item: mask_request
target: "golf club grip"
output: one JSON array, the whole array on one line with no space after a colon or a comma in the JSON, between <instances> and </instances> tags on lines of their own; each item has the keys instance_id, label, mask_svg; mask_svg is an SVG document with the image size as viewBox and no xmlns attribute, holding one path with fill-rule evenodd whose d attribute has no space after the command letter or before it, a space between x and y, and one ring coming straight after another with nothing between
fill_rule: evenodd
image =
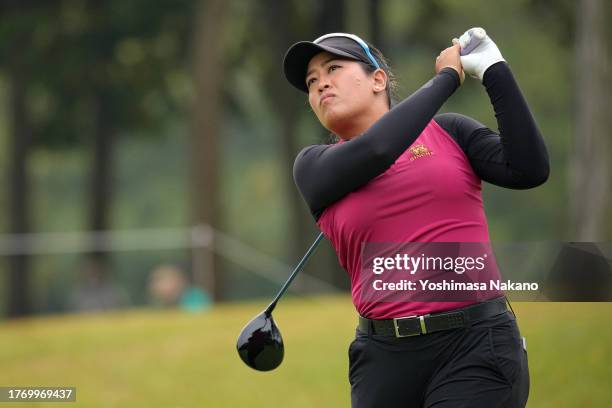
<instances>
[{"instance_id":1,"label":"golf club grip","mask_svg":"<svg viewBox=\"0 0 612 408\"><path fill-rule=\"evenodd\" d=\"M465 47L461 47L460 55L463 56L470 54L474 49L478 47L483 39L486 37L486 31L481 28L477 28L469 30L470 37L470 41Z\"/></svg>"},{"instance_id":2,"label":"golf club grip","mask_svg":"<svg viewBox=\"0 0 612 408\"><path fill-rule=\"evenodd\" d=\"M299 271L303 268L307 261L325 235L321 232L307 251L303 257L294 269L290 276L274 299L270 304L266 310L266 313L271 313L279 299L280 299L296 276Z\"/></svg>"}]
</instances>

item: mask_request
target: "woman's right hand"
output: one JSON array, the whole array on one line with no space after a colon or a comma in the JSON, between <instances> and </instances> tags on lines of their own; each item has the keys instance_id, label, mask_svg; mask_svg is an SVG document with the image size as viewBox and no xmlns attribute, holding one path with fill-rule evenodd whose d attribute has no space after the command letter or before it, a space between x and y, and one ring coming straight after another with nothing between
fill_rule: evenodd
<instances>
[{"instance_id":1,"label":"woman's right hand","mask_svg":"<svg viewBox=\"0 0 612 408\"><path fill-rule=\"evenodd\" d=\"M460 55L460 46L457 42L454 45L443 50L436 59L435 66L435 70L436 74L440 72L443 68L450 67L457 71L459 75L461 84L464 82L465 76L461 62Z\"/></svg>"}]
</instances>

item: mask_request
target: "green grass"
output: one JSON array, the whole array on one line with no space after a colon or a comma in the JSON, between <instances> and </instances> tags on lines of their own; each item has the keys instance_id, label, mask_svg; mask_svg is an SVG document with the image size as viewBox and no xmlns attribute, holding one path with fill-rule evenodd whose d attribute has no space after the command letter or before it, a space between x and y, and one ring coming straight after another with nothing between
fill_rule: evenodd
<instances>
[{"instance_id":1,"label":"green grass","mask_svg":"<svg viewBox=\"0 0 612 408\"><path fill-rule=\"evenodd\" d=\"M350 407L347 348L354 332L356 316L349 298L340 296L305 299L284 299L273 315L283 334L286 347L285 361L277 370L265 373L253 371L240 361L235 350L236 337L246 322L265 307L265 302L219 306L207 313L193 314L177 311L140 310L116 313L38 318L0 323L0 385L23 386L57 385L77 387L77 403L69 406L100 407ZM612 400L612 303L515 303L515 308L523 336L527 336L531 379L530 407L609 407ZM26 406L67 406L59 403L41 403ZM3 403L3 407L23 407L27 405Z\"/></svg>"}]
</instances>

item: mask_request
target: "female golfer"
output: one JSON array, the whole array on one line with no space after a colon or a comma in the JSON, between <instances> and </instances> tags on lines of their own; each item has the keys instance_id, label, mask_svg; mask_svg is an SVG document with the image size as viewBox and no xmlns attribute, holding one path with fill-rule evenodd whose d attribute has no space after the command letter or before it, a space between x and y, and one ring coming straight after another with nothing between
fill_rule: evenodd
<instances>
[{"instance_id":1,"label":"female golfer","mask_svg":"<svg viewBox=\"0 0 612 408\"><path fill-rule=\"evenodd\" d=\"M290 83L308 95L309 104L322 125L339 138L336 144L307 146L297 156L294 168L294 180L318 225L335 249L340 263L351 277L353 302L360 316L355 338L349 348L349 377L353 407L425 407L448 408L473 407L524 407L528 398L529 378L526 351L513 314L508 310L503 292L494 292L484 301L447 302L423 301L376 302L364 300L358 285L363 244L374 242L489 242L488 229L481 196L481 180L503 187L518 189L532 188L545 182L549 173L547 152L535 122L508 65L491 39L487 37L467 57L461 57L459 43L442 51L435 61L435 76L410 96L392 108L393 76L381 52L353 34L336 33L323 36L312 42L300 42L291 46L284 58L284 72ZM492 103L499 129L498 134L472 118L455 113L435 114L462 83L464 71L481 80Z\"/></svg>"}]
</instances>

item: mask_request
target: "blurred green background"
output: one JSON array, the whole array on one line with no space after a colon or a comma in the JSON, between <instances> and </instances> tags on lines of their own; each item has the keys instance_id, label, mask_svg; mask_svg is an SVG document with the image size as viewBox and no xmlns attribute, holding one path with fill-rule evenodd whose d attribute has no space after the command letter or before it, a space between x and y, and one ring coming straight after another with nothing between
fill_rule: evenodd
<instances>
[{"instance_id":1,"label":"blurred green background","mask_svg":"<svg viewBox=\"0 0 612 408\"><path fill-rule=\"evenodd\" d=\"M400 84L399 97L406 97L433 76L435 56L466 29L480 25L488 31L511 66L546 140L552 171L546 184L533 190L513 191L482 184L492 241L611 241L612 231L611 193L610 88L611 6L606 0L403 1L399 0L310 1L236 0L115 1L67 0L62 1L4 1L0 3L0 214L0 363L0 385L33 385L67 381L78 387L83 406L165 406L254 406L270 392L277 392L274 406L348 406L347 351L356 316L345 294L350 284L329 244L324 241L292 289L308 298L278 308L287 323L282 333L300 346L288 346L287 362L276 372L260 375L240 366L232 345L240 329L264 303L232 305L246 298L270 299L318 232L292 181L292 162L302 146L328 141L329 134L317 123L304 95L287 85L280 66L286 49L297 40L311 40L327 32L354 32L378 47L388 57ZM612 402L604 384L610 377L610 349L612 314L608 304L550 304L520 304L519 320L532 340L533 395L529 407L603 407ZM469 78L441 109L467 114L496 130L496 122L487 94L478 82ZM256 396L251 403L235 384L240 375ZM335 333L332 339L318 339L327 327ZM102 311L110 313L55 316L68 313Z\"/></svg>"}]
</instances>

